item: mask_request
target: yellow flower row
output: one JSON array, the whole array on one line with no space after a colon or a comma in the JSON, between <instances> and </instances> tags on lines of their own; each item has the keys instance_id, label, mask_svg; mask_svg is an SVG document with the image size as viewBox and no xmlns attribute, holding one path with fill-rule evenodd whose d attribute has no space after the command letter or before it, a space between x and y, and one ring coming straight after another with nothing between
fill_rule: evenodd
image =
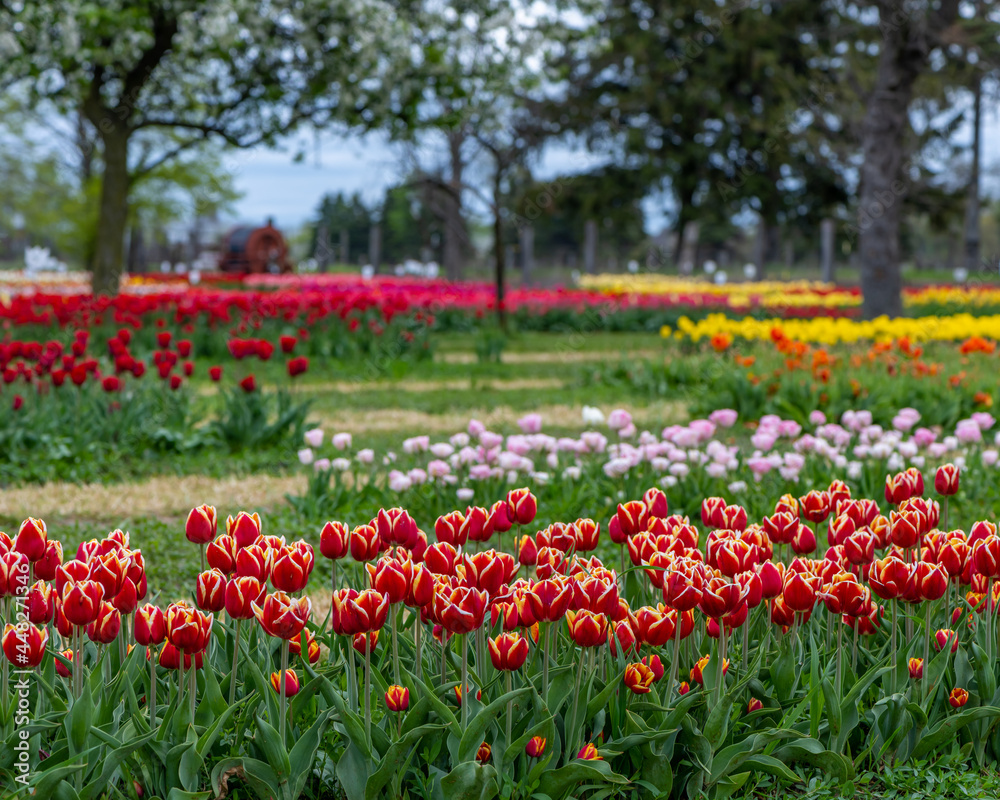
<instances>
[{"instance_id":1,"label":"yellow flower row","mask_svg":"<svg viewBox=\"0 0 1000 800\"><path fill-rule=\"evenodd\" d=\"M700 279L651 274L637 275L603 274L581 276L581 288L614 294L662 295L676 302L688 302L693 305L700 305L702 301L724 302L727 307L737 309L752 307L818 307L822 308L853 307L861 305L861 295L855 291L816 281L766 281L718 284ZM977 285L973 286L935 286L911 288L904 291L904 304L909 307L919 307L931 304L950 305L1000 305L1000 286Z\"/></svg>"},{"instance_id":2,"label":"yellow flower row","mask_svg":"<svg viewBox=\"0 0 1000 800\"><path fill-rule=\"evenodd\" d=\"M963 341L972 336L1000 340L1000 315L974 316L965 313L947 316L930 316L910 318L895 318L881 317L871 320L823 317L789 320L776 318L761 320L751 318L733 319L721 314L711 314L697 321L682 316L674 330L665 325L661 330L661 337L696 341L709 338L718 333L727 333L748 341L767 341L772 339L772 331L779 329L787 339L823 345L864 341L890 341L906 337L914 342L937 341Z\"/></svg>"}]
</instances>

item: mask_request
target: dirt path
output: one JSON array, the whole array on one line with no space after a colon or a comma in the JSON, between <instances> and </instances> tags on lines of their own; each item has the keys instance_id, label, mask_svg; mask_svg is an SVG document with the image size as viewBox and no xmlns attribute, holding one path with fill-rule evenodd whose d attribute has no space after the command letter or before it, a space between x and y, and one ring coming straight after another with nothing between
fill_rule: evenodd
<instances>
[{"instance_id":1,"label":"dirt path","mask_svg":"<svg viewBox=\"0 0 1000 800\"><path fill-rule=\"evenodd\" d=\"M306 475L286 476L262 475L213 478L195 475L182 477L168 476L153 478L134 483L108 485L59 483L10 489L0 492L0 516L21 519L31 516L44 519L100 520L147 516L165 518L185 516L192 507L208 502L219 506L220 513L241 509L264 509L283 502L286 494L304 491ZM224 499L225 509L219 503Z\"/></svg>"}]
</instances>

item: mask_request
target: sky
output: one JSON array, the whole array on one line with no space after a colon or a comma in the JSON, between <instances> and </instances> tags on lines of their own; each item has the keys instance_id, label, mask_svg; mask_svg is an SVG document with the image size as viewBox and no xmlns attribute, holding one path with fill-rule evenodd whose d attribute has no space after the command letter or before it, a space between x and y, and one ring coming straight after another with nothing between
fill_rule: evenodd
<instances>
[{"instance_id":1,"label":"sky","mask_svg":"<svg viewBox=\"0 0 1000 800\"><path fill-rule=\"evenodd\" d=\"M225 162L234 175L236 187L244 196L236 204L234 215L239 222L261 223L272 216L279 227L294 230L312 218L323 195L341 190L349 194L358 190L367 204L379 203L386 188L401 179L407 172L402 151L379 134L366 137L323 134L317 141L311 136L288 141L281 149L258 148L232 154ZM565 145L547 147L534 166L535 177L542 180L595 168L606 161L604 157ZM983 193L996 198L1000 192L1000 108L986 106L981 153L984 170L994 167L992 174L984 175ZM668 221L669 209L663 197L652 197L644 203L647 230L652 233L659 232ZM971 130L967 128L955 133L958 141L970 141ZM304 150L305 157L297 161L294 154Z\"/></svg>"}]
</instances>

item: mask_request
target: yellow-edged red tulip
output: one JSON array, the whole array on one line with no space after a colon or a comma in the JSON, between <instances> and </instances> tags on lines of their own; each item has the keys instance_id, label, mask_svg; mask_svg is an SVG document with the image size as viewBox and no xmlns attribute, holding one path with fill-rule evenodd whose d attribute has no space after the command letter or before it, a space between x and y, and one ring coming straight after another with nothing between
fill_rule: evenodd
<instances>
[{"instance_id":1,"label":"yellow-edged red tulip","mask_svg":"<svg viewBox=\"0 0 1000 800\"><path fill-rule=\"evenodd\" d=\"M2 639L2 649L9 662L19 669L28 669L36 667L40 664L44 656L48 639L48 629L28 624L24 624L16 626L8 623L4 628Z\"/></svg>"},{"instance_id":2,"label":"yellow-edged red tulip","mask_svg":"<svg viewBox=\"0 0 1000 800\"><path fill-rule=\"evenodd\" d=\"M607 619L604 614L599 614L586 610L566 611L566 618L571 638L579 647L595 647L605 643L607 636Z\"/></svg>"},{"instance_id":3,"label":"yellow-edged red tulip","mask_svg":"<svg viewBox=\"0 0 1000 800\"><path fill-rule=\"evenodd\" d=\"M45 555L48 544L46 524L42 520L29 517L22 522L13 544L13 549L22 554L31 562L39 562Z\"/></svg>"},{"instance_id":4,"label":"yellow-edged red tulip","mask_svg":"<svg viewBox=\"0 0 1000 800\"><path fill-rule=\"evenodd\" d=\"M949 695L949 702L952 707L957 708L963 707L968 702L969 696L968 691L963 688L956 687L952 689Z\"/></svg>"},{"instance_id":5,"label":"yellow-edged red tulip","mask_svg":"<svg viewBox=\"0 0 1000 800\"><path fill-rule=\"evenodd\" d=\"M167 637L165 613L158 607L151 604L147 604L135 610L134 619L134 639L139 645L147 646L161 644Z\"/></svg>"},{"instance_id":6,"label":"yellow-edged red tulip","mask_svg":"<svg viewBox=\"0 0 1000 800\"><path fill-rule=\"evenodd\" d=\"M638 662L636 663L630 663L626 668L623 680L624 684L635 694L645 694L651 692L651 686L655 679L655 675L650 667L643 663Z\"/></svg>"},{"instance_id":7,"label":"yellow-edged red tulip","mask_svg":"<svg viewBox=\"0 0 1000 800\"><path fill-rule=\"evenodd\" d=\"M185 536L191 542L197 544L207 544L213 540L217 531L217 515L216 510L213 506L201 505L190 511L185 524Z\"/></svg>"},{"instance_id":8,"label":"yellow-edged red tulip","mask_svg":"<svg viewBox=\"0 0 1000 800\"><path fill-rule=\"evenodd\" d=\"M530 758L539 758L543 756L547 745L547 738L540 736L533 736L528 742L525 747L525 753Z\"/></svg>"},{"instance_id":9,"label":"yellow-edged red tulip","mask_svg":"<svg viewBox=\"0 0 1000 800\"><path fill-rule=\"evenodd\" d=\"M251 606L261 626L269 635L282 639L289 640L299 635L308 620L312 604L308 597L293 599L280 590L265 596L262 603L252 602Z\"/></svg>"},{"instance_id":10,"label":"yellow-edged red tulip","mask_svg":"<svg viewBox=\"0 0 1000 800\"><path fill-rule=\"evenodd\" d=\"M220 570L213 568L198 574L196 582L196 605L204 611L213 612L219 612L225 607L227 583L226 575Z\"/></svg>"},{"instance_id":11,"label":"yellow-edged red tulip","mask_svg":"<svg viewBox=\"0 0 1000 800\"><path fill-rule=\"evenodd\" d=\"M271 685L275 692L280 694L283 682L286 697L291 697L296 695L300 689L300 681L294 669L287 669L284 673L282 682L282 676L277 672L271 673L270 680Z\"/></svg>"},{"instance_id":12,"label":"yellow-edged red tulip","mask_svg":"<svg viewBox=\"0 0 1000 800\"><path fill-rule=\"evenodd\" d=\"M96 619L86 627L87 636L93 641L102 644L110 644L116 639L121 629L121 612L110 603L102 600Z\"/></svg>"},{"instance_id":13,"label":"yellow-edged red tulip","mask_svg":"<svg viewBox=\"0 0 1000 800\"><path fill-rule=\"evenodd\" d=\"M255 512L251 514L244 511L239 511L235 518L231 516L227 517L226 526L226 533L234 538L238 549L242 549L255 543L261 535L262 527L259 514Z\"/></svg>"},{"instance_id":14,"label":"yellow-edged red tulip","mask_svg":"<svg viewBox=\"0 0 1000 800\"><path fill-rule=\"evenodd\" d=\"M406 711L409 706L409 689L405 687L397 685L390 685L385 695L385 700L388 710L398 713Z\"/></svg>"},{"instance_id":15,"label":"yellow-edged red tulip","mask_svg":"<svg viewBox=\"0 0 1000 800\"><path fill-rule=\"evenodd\" d=\"M527 638L514 633L504 633L496 637L487 639L490 657L494 667L499 670L506 671L513 671L521 668L527 659L529 648Z\"/></svg>"}]
</instances>

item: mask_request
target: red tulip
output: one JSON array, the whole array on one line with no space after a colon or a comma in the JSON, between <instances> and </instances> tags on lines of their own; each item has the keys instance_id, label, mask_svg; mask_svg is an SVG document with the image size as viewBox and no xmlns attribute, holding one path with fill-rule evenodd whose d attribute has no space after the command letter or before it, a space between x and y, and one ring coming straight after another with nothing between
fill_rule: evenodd
<instances>
[{"instance_id":1,"label":"red tulip","mask_svg":"<svg viewBox=\"0 0 1000 800\"><path fill-rule=\"evenodd\" d=\"M237 563L237 547L235 538L227 534L223 534L209 543L206 549L206 561L210 567L229 575L235 572Z\"/></svg>"},{"instance_id":2,"label":"red tulip","mask_svg":"<svg viewBox=\"0 0 1000 800\"><path fill-rule=\"evenodd\" d=\"M949 702L952 707L957 708L963 707L967 702L969 698L969 693L965 689L956 687L952 689L949 695Z\"/></svg>"},{"instance_id":3,"label":"red tulip","mask_svg":"<svg viewBox=\"0 0 1000 800\"><path fill-rule=\"evenodd\" d=\"M32 518L28 518L21 523L17 536L14 542L14 550L22 554L31 562L39 562L45 555L48 547L47 530L44 521Z\"/></svg>"},{"instance_id":4,"label":"red tulip","mask_svg":"<svg viewBox=\"0 0 1000 800\"><path fill-rule=\"evenodd\" d=\"M289 640L299 635L308 620L311 608L311 601L306 597L293 600L285 593L280 591L265 595L262 603L252 602L251 606L260 624L268 634L274 637Z\"/></svg>"},{"instance_id":5,"label":"red tulip","mask_svg":"<svg viewBox=\"0 0 1000 800\"><path fill-rule=\"evenodd\" d=\"M67 620L73 625L82 626L88 625L96 619L100 610L100 604L104 595L104 590L98 582L90 580L69 581L64 584L60 599L60 607Z\"/></svg>"},{"instance_id":6,"label":"red tulip","mask_svg":"<svg viewBox=\"0 0 1000 800\"><path fill-rule=\"evenodd\" d=\"M116 639L121 629L121 612L109 602L101 601L97 616L86 628L87 635L92 641L102 644L110 644Z\"/></svg>"},{"instance_id":7,"label":"red tulip","mask_svg":"<svg viewBox=\"0 0 1000 800\"><path fill-rule=\"evenodd\" d=\"M406 711L409 706L409 689L405 687L397 685L390 685L385 695L385 700L388 710L399 713Z\"/></svg>"},{"instance_id":8,"label":"red tulip","mask_svg":"<svg viewBox=\"0 0 1000 800\"><path fill-rule=\"evenodd\" d=\"M175 603L169 606L165 614L167 635L169 643L188 656L204 651L208 644L210 638L212 626L212 616L182 603Z\"/></svg>"},{"instance_id":9,"label":"red tulip","mask_svg":"<svg viewBox=\"0 0 1000 800\"><path fill-rule=\"evenodd\" d=\"M161 644L166 638L166 620L164 612L159 608L149 603L135 611L134 620L134 638L137 644L147 646Z\"/></svg>"},{"instance_id":10,"label":"red tulip","mask_svg":"<svg viewBox=\"0 0 1000 800\"><path fill-rule=\"evenodd\" d=\"M185 534L188 540L197 544L206 544L214 539L217 529L217 517L215 508L208 505L202 505L192 509L188 516L185 527Z\"/></svg>"},{"instance_id":11,"label":"red tulip","mask_svg":"<svg viewBox=\"0 0 1000 800\"><path fill-rule=\"evenodd\" d=\"M530 524L535 518L537 511L537 500L527 487L508 491L507 497L507 513L510 520L521 525Z\"/></svg>"},{"instance_id":12,"label":"red tulip","mask_svg":"<svg viewBox=\"0 0 1000 800\"><path fill-rule=\"evenodd\" d=\"M200 573L197 577L196 584L196 605L204 611L213 612L219 612L225 607L227 582L225 574L214 568Z\"/></svg>"},{"instance_id":13,"label":"red tulip","mask_svg":"<svg viewBox=\"0 0 1000 800\"><path fill-rule=\"evenodd\" d=\"M602 614L596 614L587 610L567 611L565 616L567 621L571 638L579 647L595 647L605 643L607 636L607 618Z\"/></svg>"},{"instance_id":14,"label":"red tulip","mask_svg":"<svg viewBox=\"0 0 1000 800\"><path fill-rule=\"evenodd\" d=\"M654 677L653 671L647 666L641 663L632 663L627 666L624 674L623 683L635 694L645 694L650 692Z\"/></svg>"},{"instance_id":15,"label":"red tulip","mask_svg":"<svg viewBox=\"0 0 1000 800\"><path fill-rule=\"evenodd\" d=\"M291 697L297 694L300 689L300 683L297 674L294 669L287 669L283 676L276 672L271 673L270 680L271 685L275 692L280 694L283 683L286 697Z\"/></svg>"},{"instance_id":16,"label":"red tulip","mask_svg":"<svg viewBox=\"0 0 1000 800\"><path fill-rule=\"evenodd\" d=\"M270 573L270 579L275 588L288 593L296 593L302 591L307 584L313 565L311 548L307 544L303 547L292 545L288 545L279 548L272 555L272 561Z\"/></svg>"},{"instance_id":17,"label":"red tulip","mask_svg":"<svg viewBox=\"0 0 1000 800\"><path fill-rule=\"evenodd\" d=\"M949 496L957 494L959 487L960 472L959 468L954 465L949 463L941 466L937 469L935 477L935 491L940 495L945 496Z\"/></svg>"},{"instance_id":18,"label":"red tulip","mask_svg":"<svg viewBox=\"0 0 1000 800\"><path fill-rule=\"evenodd\" d=\"M43 581L37 581L28 591L26 606L26 610L28 621L37 625L45 625L53 620L55 609L55 595L50 585Z\"/></svg>"},{"instance_id":19,"label":"red tulip","mask_svg":"<svg viewBox=\"0 0 1000 800\"><path fill-rule=\"evenodd\" d=\"M525 752L529 758L540 758L544 754L547 743L547 738L540 736L533 736L528 742L525 748Z\"/></svg>"},{"instance_id":20,"label":"red tulip","mask_svg":"<svg viewBox=\"0 0 1000 800\"><path fill-rule=\"evenodd\" d=\"M376 560L381 547L381 541L377 529L371 525L358 525L352 532L350 538L350 550L352 558L359 562L366 562Z\"/></svg>"},{"instance_id":21,"label":"red tulip","mask_svg":"<svg viewBox=\"0 0 1000 800\"><path fill-rule=\"evenodd\" d=\"M496 637L487 639L490 656L494 668L504 671L513 671L521 668L527 659L529 650L527 638L514 633L504 633Z\"/></svg>"},{"instance_id":22,"label":"red tulip","mask_svg":"<svg viewBox=\"0 0 1000 800\"><path fill-rule=\"evenodd\" d=\"M48 633L47 629L29 625L20 625L16 626L8 623L4 628L2 639L2 647L4 654L10 663L17 669L30 669L36 667L40 664L45 652L48 641Z\"/></svg>"},{"instance_id":23,"label":"red tulip","mask_svg":"<svg viewBox=\"0 0 1000 800\"><path fill-rule=\"evenodd\" d=\"M320 537L320 551L323 556L332 560L339 560L345 558L349 549L350 534L347 525L341 522L327 522L322 529Z\"/></svg>"}]
</instances>

